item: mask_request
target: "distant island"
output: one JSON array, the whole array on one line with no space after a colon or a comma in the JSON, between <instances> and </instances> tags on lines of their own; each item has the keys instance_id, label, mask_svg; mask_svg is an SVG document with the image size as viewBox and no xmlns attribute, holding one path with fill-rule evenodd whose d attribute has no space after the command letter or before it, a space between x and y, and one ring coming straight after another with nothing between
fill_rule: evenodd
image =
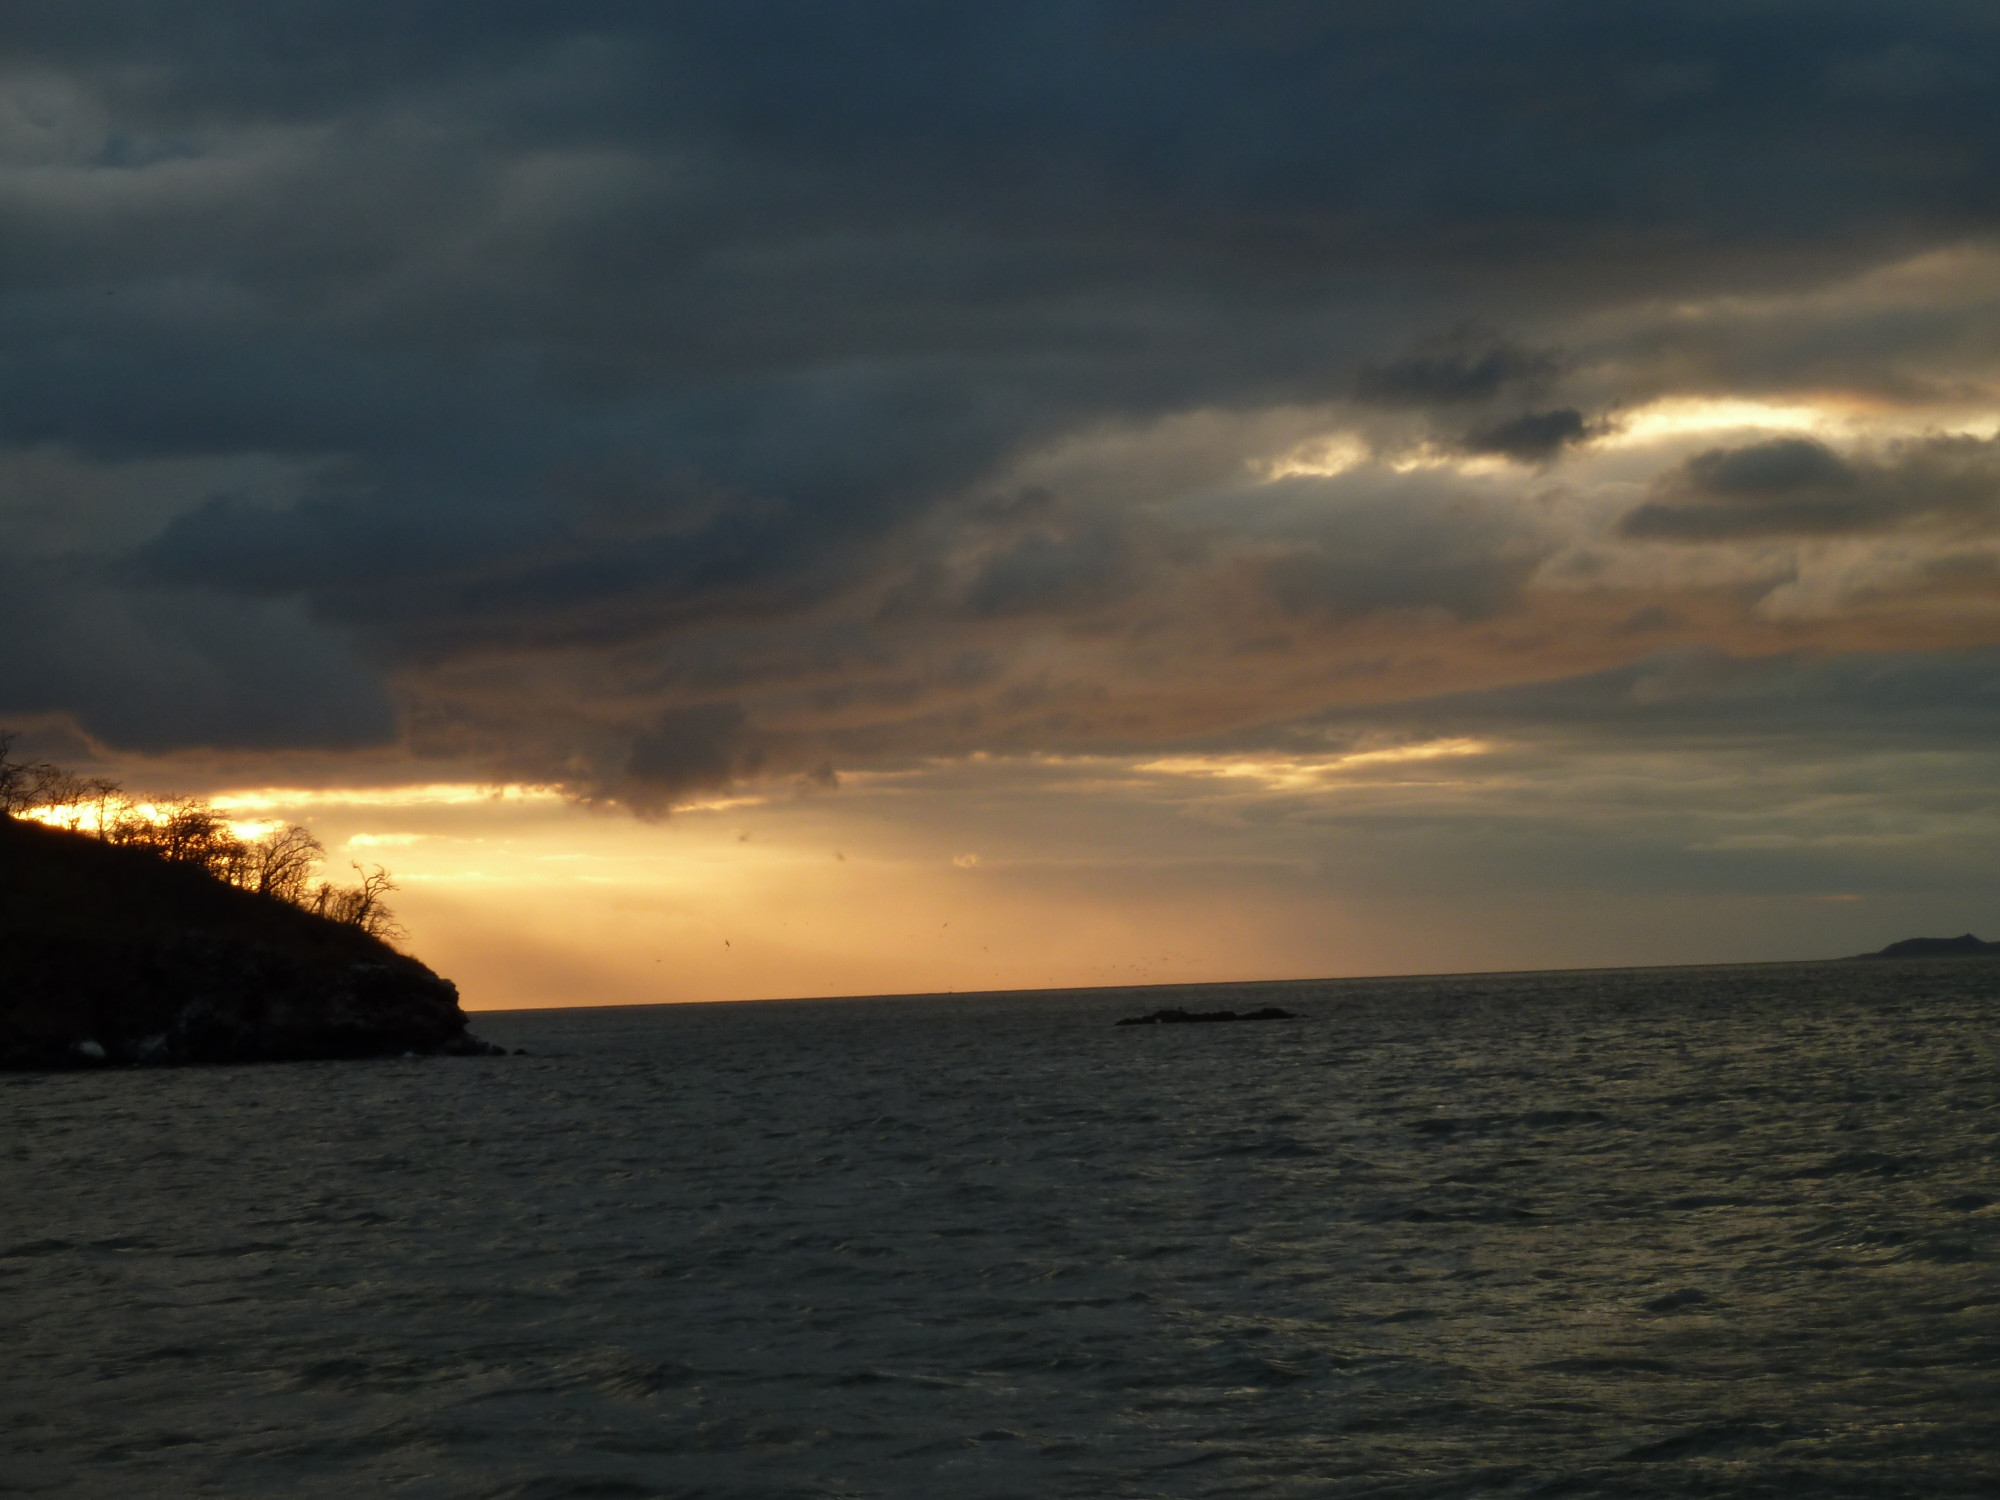
<instances>
[{"instance_id":1,"label":"distant island","mask_svg":"<svg viewBox=\"0 0 2000 1500\"><path fill-rule=\"evenodd\" d=\"M1978 956L2000 956L2000 942L1985 942L1968 933L1952 938L1914 938L1897 941L1876 952L1852 956L1857 959L1891 959Z\"/></svg>"},{"instance_id":2,"label":"distant island","mask_svg":"<svg viewBox=\"0 0 2000 1500\"><path fill-rule=\"evenodd\" d=\"M0 734L0 1068L17 1069L353 1058L410 1053L480 1055L501 1051L471 1036L454 985L385 941L394 924L380 897L391 885L381 870L348 887L309 880L321 850L304 829L282 829L246 845L207 807L189 800L112 817L107 811L122 794L105 782L70 786L97 804L90 830L49 826L23 813L48 814L47 794L65 791L56 769L10 763Z\"/></svg>"}]
</instances>

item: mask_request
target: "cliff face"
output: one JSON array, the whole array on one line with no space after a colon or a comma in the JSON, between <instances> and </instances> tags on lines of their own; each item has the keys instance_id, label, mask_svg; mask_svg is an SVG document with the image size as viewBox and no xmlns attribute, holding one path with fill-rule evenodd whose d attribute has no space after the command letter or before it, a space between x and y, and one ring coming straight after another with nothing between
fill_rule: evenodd
<instances>
[{"instance_id":1,"label":"cliff face","mask_svg":"<svg viewBox=\"0 0 2000 1500\"><path fill-rule=\"evenodd\" d=\"M110 847L87 837L0 818L0 1067L57 1067L125 1063L238 1062L495 1050L469 1036L455 987L420 963L359 930L220 883L197 869L171 864L144 850Z\"/></svg>"}]
</instances>

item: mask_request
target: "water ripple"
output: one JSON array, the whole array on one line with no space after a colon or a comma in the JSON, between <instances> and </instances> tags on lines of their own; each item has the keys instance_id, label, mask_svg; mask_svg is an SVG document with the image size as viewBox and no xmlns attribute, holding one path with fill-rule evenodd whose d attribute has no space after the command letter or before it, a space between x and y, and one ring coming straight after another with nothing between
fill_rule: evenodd
<instances>
[{"instance_id":1,"label":"water ripple","mask_svg":"<svg viewBox=\"0 0 2000 1500\"><path fill-rule=\"evenodd\" d=\"M0 1297L0 1489L51 1495L770 1496L1985 1497L2000 1491L2000 1055L1993 1025L2000 966L1966 962L1507 976L1035 996L517 1014L481 1026L525 1057L4 1078ZM1299 1012L1285 1026L1115 1029L1116 1017L1175 1004Z\"/></svg>"}]
</instances>

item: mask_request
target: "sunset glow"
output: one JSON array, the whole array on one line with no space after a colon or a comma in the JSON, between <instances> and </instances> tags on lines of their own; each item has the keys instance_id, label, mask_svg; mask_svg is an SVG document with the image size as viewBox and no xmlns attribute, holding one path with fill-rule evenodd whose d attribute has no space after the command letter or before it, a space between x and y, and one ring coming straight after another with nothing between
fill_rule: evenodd
<instances>
[{"instance_id":1,"label":"sunset glow","mask_svg":"<svg viewBox=\"0 0 2000 1500\"><path fill-rule=\"evenodd\" d=\"M10 210L9 391L0 426L0 723L30 759L122 784L140 805L203 796L240 839L300 825L326 846L326 878L385 869L413 951L459 980L473 1007L1366 971L1830 954L1932 923L1984 931L2000 887L1987 763L2000 693L2000 232L1982 152L1984 23L1898 10L1840 26L1665 14L1643 38L1588 8L1498 14L1475 30L1322 11L1129 18L1116 7L1054 28L902 17L926 83L841 11L501 16L342 49L374 21L245 22L241 71L167 29L130 55L55 28L0 79L0 199ZM326 42L325 76L295 89L297 57Z\"/></svg>"}]
</instances>

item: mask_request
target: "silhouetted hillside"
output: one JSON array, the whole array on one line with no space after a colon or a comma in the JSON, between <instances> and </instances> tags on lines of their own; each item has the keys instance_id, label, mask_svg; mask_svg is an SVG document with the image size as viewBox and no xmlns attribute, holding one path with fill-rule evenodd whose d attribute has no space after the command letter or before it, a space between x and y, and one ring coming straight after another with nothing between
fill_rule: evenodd
<instances>
[{"instance_id":1,"label":"silhouetted hillside","mask_svg":"<svg viewBox=\"0 0 2000 1500\"><path fill-rule=\"evenodd\" d=\"M0 1066L37 1067L116 1062L204 1062L349 1057L416 1052L489 1050L468 1035L454 985L357 927L219 881L198 867L168 860L147 849L111 845L87 836L0 817Z\"/></svg>"},{"instance_id":2,"label":"silhouetted hillside","mask_svg":"<svg viewBox=\"0 0 2000 1500\"><path fill-rule=\"evenodd\" d=\"M1964 956L2000 956L2000 942L1985 942L1968 933L1954 938L1913 938L1895 942L1876 952L1854 956L1867 959L1925 958Z\"/></svg>"}]
</instances>

